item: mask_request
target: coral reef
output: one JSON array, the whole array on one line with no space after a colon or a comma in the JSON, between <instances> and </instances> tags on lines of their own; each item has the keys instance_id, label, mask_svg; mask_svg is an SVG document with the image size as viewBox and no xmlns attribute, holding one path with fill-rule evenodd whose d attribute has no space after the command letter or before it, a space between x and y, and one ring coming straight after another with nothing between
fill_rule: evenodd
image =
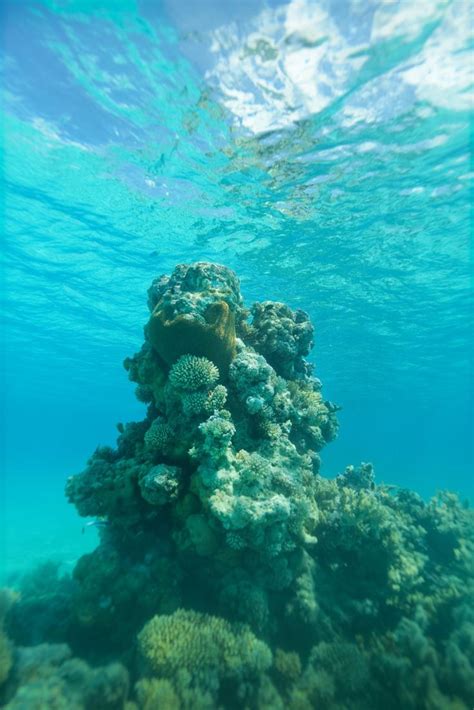
<instances>
[{"instance_id":1,"label":"coral reef","mask_svg":"<svg viewBox=\"0 0 474 710\"><path fill-rule=\"evenodd\" d=\"M60 578L54 569L24 579L22 594L8 614L0 640L0 670L8 687L16 676L8 701L17 704L31 693L58 694L58 708L65 697L70 707L90 707L90 687L102 687L101 707L193 709L228 708L262 709L392 710L466 710L474 704L474 523L472 511L452 493L441 493L427 502L413 492L376 483L372 465L349 466L334 479L320 476L322 449L337 436L337 406L323 398L321 383L306 360L313 343L313 328L306 313L269 300L245 310L236 275L221 265L200 263L178 266L172 275L156 279L147 293L151 314L142 348L124 363L139 400L147 405L144 421L118 425L117 448L98 447L83 472L68 479L65 493L81 515L95 517L101 523L99 547L79 560L71 578ZM11 642L18 647L41 644L53 654L66 643L77 658L63 658L38 675L38 686L18 671ZM132 679L127 701L124 668L110 663L125 664Z\"/></svg>"},{"instance_id":2,"label":"coral reef","mask_svg":"<svg viewBox=\"0 0 474 710\"><path fill-rule=\"evenodd\" d=\"M287 379L295 379L311 373L311 366L304 359L309 353L313 345L314 329L307 314L299 308L294 312L285 304L268 301L261 303L254 304L251 311L253 317L249 332L249 341L258 353L262 354L279 375Z\"/></svg>"},{"instance_id":3,"label":"coral reef","mask_svg":"<svg viewBox=\"0 0 474 710\"><path fill-rule=\"evenodd\" d=\"M7 703L3 706L9 710L43 710L51 708L58 710L119 710L124 708L129 689L129 675L125 667L116 662L104 667L92 668L84 661L74 657L66 644L42 644L29 648L17 647L14 667L12 671L12 678L5 692Z\"/></svg>"},{"instance_id":4,"label":"coral reef","mask_svg":"<svg viewBox=\"0 0 474 710\"><path fill-rule=\"evenodd\" d=\"M184 355L175 363L171 369L169 376L169 380L172 386L177 389L192 392L211 386L216 383L219 377L219 372L214 363L203 357L198 357L190 355Z\"/></svg>"},{"instance_id":5,"label":"coral reef","mask_svg":"<svg viewBox=\"0 0 474 710\"><path fill-rule=\"evenodd\" d=\"M233 625L221 618L180 609L171 616L156 616L147 623L138 636L138 646L145 673L171 680L176 694L185 706L194 707L187 695L190 691L216 702L223 685L227 694L242 698L250 680L258 680L259 676L271 666L273 656L265 643L257 639L248 628Z\"/></svg>"},{"instance_id":6,"label":"coral reef","mask_svg":"<svg viewBox=\"0 0 474 710\"><path fill-rule=\"evenodd\" d=\"M8 679L13 663L13 659L12 644L6 633L4 628L5 618L16 599L15 593L9 589L1 589L0 592L0 690Z\"/></svg>"},{"instance_id":7,"label":"coral reef","mask_svg":"<svg viewBox=\"0 0 474 710\"><path fill-rule=\"evenodd\" d=\"M149 341L162 360L170 366L182 355L188 354L207 357L216 364L223 375L234 355L236 318L240 316L241 298L237 277L229 269L215 264L199 263L188 266L182 265L177 267L170 278L162 277L154 282L149 291L149 306L153 309L147 329Z\"/></svg>"}]
</instances>

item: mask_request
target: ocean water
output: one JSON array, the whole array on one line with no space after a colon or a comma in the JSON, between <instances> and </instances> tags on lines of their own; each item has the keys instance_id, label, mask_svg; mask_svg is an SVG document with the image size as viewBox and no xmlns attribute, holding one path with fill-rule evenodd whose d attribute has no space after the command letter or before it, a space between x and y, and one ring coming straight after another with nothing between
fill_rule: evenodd
<instances>
[{"instance_id":1,"label":"ocean water","mask_svg":"<svg viewBox=\"0 0 474 710\"><path fill-rule=\"evenodd\" d=\"M385 1L381 0L246 0L240 3L184 0L95 2L84 0L4 0L2 4L3 273L3 440L0 575L10 586L36 563L52 559L70 572L79 556L98 545L98 528L86 524L63 494L67 477L82 470L97 445L115 445L117 423L143 419L147 407L137 400L121 362L140 348L148 315L145 293L154 277L171 273L177 264L205 261L226 265L237 273L246 303L271 299L306 311L317 329L311 358L326 398L341 406L339 436L321 452L323 477L333 478L349 464L373 463L377 482L413 489L425 498L444 488L473 499L471 170L472 61L469 32L473 20L470 0Z\"/></svg>"}]
</instances>

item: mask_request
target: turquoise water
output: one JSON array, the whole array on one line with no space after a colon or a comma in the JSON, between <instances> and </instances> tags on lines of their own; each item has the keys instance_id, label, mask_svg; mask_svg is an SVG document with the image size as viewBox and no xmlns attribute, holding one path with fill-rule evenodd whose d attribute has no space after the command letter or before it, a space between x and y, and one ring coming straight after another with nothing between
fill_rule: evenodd
<instances>
[{"instance_id":1,"label":"turquoise water","mask_svg":"<svg viewBox=\"0 0 474 710\"><path fill-rule=\"evenodd\" d=\"M77 549L79 528L58 496L66 475L79 471L95 445L114 442L116 421L133 419L143 413L121 368L122 359L136 348L146 316L145 291L152 278L183 262L211 259L237 270L246 299L271 298L308 311L317 329L314 356L327 396L342 405L340 438L323 452L324 471L332 476L350 462L373 461L379 480L411 486L426 495L446 486L472 496L472 314L470 302L469 105L468 2L427 3L414 10L408 4L308 3L246 3L242 9L205 4L197 14L184 3L98 3L7 3L4 9L4 195L6 327L4 331L6 458L9 531L8 556L23 561L43 525L54 528L57 514L67 519L72 551ZM36 535L20 520L29 505Z\"/></svg>"},{"instance_id":2,"label":"turquoise water","mask_svg":"<svg viewBox=\"0 0 474 710\"><path fill-rule=\"evenodd\" d=\"M1 576L11 581L36 562L53 558L69 571L79 555L97 545L97 530L87 527L63 496L66 477L81 470L96 445L114 445L117 423L143 418L146 406L137 401L121 362L139 349L147 317L146 290L153 279L182 263L209 261L224 264L237 272L246 302L269 299L307 310L317 330L311 358L327 398L341 405L339 437L322 451L322 475L332 478L351 463L373 462L378 482L410 487L425 497L447 487L472 500L472 255L470 241L470 123L472 60L469 50L472 5L468 0L404 1L311 0L223 2L151 2L7 1L2 5L3 47L2 116L4 192L2 202L4 243L3 296L4 471Z\"/></svg>"}]
</instances>

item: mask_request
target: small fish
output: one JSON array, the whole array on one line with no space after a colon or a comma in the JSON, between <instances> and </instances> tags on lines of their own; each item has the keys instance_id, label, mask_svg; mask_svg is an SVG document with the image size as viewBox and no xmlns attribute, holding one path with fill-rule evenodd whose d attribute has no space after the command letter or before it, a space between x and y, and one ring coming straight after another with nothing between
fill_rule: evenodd
<instances>
[{"instance_id":1,"label":"small fish","mask_svg":"<svg viewBox=\"0 0 474 710\"><path fill-rule=\"evenodd\" d=\"M100 519L96 520L90 521L83 526L82 531L83 535L87 527L97 527L101 528L106 527L109 525L108 521L104 519Z\"/></svg>"}]
</instances>

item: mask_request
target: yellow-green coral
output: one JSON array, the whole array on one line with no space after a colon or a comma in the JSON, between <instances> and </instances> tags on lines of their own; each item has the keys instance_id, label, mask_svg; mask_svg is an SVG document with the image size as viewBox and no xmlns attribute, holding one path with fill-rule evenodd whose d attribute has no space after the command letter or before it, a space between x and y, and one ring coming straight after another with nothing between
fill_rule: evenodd
<instances>
[{"instance_id":1,"label":"yellow-green coral","mask_svg":"<svg viewBox=\"0 0 474 710\"><path fill-rule=\"evenodd\" d=\"M143 678L136 684L135 689L139 710L157 710L161 708L164 710L180 710L181 706L180 700L173 687L170 681L163 679L147 678Z\"/></svg>"},{"instance_id":2,"label":"yellow-green coral","mask_svg":"<svg viewBox=\"0 0 474 710\"><path fill-rule=\"evenodd\" d=\"M299 678L302 669L299 654L293 651L289 652L284 652L281 648L277 648L275 652L274 665L275 670L285 684L294 682Z\"/></svg>"},{"instance_id":3,"label":"yellow-green coral","mask_svg":"<svg viewBox=\"0 0 474 710\"><path fill-rule=\"evenodd\" d=\"M222 618L180 609L171 615L156 616L147 623L138 636L138 645L146 669L155 675L179 682L180 675L185 671L192 679L194 684L217 692L221 683L226 680L242 681L256 676L271 665L271 653L266 644L256 638L248 627L231 624Z\"/></svg>"},{"instance_id":4,"label":"yellow-green coral","mask_svg":"<svg viewBox=\"0 0 474 710\"><path fill-rule=\"evenodd\" d=\"M225 386L218 384L215 388L209 391L203 391L187 392L182 395L182 405L184 413L189 416L199 416L212 414L214 411L218 411L224 407L227 397L227 390Z\"/></svg>"}]
</instances>

